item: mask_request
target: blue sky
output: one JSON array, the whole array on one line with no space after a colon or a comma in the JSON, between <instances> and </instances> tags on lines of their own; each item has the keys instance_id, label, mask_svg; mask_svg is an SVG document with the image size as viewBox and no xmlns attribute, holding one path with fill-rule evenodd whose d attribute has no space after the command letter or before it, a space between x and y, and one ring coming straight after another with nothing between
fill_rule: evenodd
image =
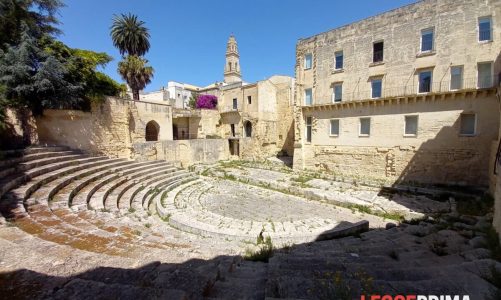
<instances>
[{"instance_id":1,"label":"blue sky","mask_svg":"<svg viewBox=\"0 0 501 300\"><path fill-rule=\"evenodd\" d=\"M414 2L414 0L354 0L350 1L324 0L301 1L297 0L201 0L197 1L189 0L177 1L163 0L66 0L66 6L60 12L61 29L65 32L59 38L71 47L87 49L110 54L115 58L103 71L118 81L123 82L116 71L117 62L122 58L112 44L109 32L113 14L128 13L137 14L150 30L151 40L151 48L146 57L155 70L154 78L146 91L157 90L171 80L190 83L203 86L223 79L224 57L227 39L231 33L235 34L239 47L241 71L245 81L252 82L264 79L275 74L294 76L295 46L299 38L306 37Z\"/></svg>"}]
</instances>

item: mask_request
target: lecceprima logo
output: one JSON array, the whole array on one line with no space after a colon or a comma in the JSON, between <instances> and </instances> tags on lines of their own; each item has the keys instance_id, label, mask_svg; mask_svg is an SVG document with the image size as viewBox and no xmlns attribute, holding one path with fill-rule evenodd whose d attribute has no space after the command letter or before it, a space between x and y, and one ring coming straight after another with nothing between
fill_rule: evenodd
<instances>
[{"instance_id":1,"label":"lecceprima logo","mask_svg":"<svg viewBox=\"0 0 501 300\"><path fill-rule=\"evenodd\" d=\"M361 295L361 300L470 300L469 295L435 295L398 295L394 296L390 295L373 295L369 296Z\"/></svg>"}]
</instances>

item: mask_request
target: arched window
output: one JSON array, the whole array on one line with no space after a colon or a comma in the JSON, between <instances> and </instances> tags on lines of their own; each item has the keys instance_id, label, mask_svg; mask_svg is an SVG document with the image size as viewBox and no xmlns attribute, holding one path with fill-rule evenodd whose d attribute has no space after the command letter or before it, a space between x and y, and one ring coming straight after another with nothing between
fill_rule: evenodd
<instances>
[{"instance_id":1,"label":"arched window","mask_svg":"<svg viewBox=\"0 0 501 300\"><path fill-rule=\"evenodd\" d=\"M228 62L229 70L230 72L232 69L231 62Z\"/></svg>"},{"instance_id":2,"label":"arched window","mask_svg":"<svg viewBox=\"0 0 501 300\"><path fill-rule=\"evenodd\" d=\"M245 137L251 137L252 135L252 125L250 121L246 121L244 124L244 129Z\"/></svg>"},{"instance_id":3,"label":"arched window","mask_svg":"<svg viewBox=\"0 0 501 300\"><path fill-rule=\"evenodd\" d=\"M235 70L238 71L238 62L235 62Z\"/></svg>"},{"instance_id":4,"label":"arched window","mask_svg":"<svg viewBox=\"0 0 501 300\"><path fill-rule=\"evenodd\" d=\"M160 127L157 122L153 121L149 121L146 126L146 130L145 137L146 141L158 141L158 136Z\"/></svg>"}]
</instances>

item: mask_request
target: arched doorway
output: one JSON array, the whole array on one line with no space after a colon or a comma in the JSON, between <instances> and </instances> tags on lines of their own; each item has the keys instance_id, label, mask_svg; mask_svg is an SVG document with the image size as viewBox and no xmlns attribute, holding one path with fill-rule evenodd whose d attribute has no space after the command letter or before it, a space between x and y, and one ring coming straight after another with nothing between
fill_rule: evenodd
<instances>
[{"instance_id":1,"label":"arched doorway","mask_svg":"<svg viewBox=\"0 0 501 300\"><path fill-rule=\"evenodd\" d=\"M158 136L160 127L157 122L153 121L149 121L146 126L146 130L145 137L146 141L158 141Z\"/></svg>"},{"instance_id":2,"label":"arched doorway","mask_svg":"<svg viewBox=\"0 0 501 300\"><path fill-rule=\"evenodd\" d=\"M246 121L244 124L244 136L247 137L251 137L252 135L252 125L250 121Z\"/></svg>"}]
</instances>

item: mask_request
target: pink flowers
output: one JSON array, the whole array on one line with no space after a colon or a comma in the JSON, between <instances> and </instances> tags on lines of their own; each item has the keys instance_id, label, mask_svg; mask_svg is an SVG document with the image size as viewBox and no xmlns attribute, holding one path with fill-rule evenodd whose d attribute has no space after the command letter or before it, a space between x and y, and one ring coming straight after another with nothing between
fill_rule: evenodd
<instances>
[{"instance_id":1,"label":"pink flowers","mask_svg":"<svg viewBox=\"0 0 501 300\"><path fill-rule=\"evenodd\" d=\"M196 108L203 109L215 109L217 106L217 97L213 95L207 95L203 94L205 95L199 95L196 102Z\"/></svg>"}]
</instances>

